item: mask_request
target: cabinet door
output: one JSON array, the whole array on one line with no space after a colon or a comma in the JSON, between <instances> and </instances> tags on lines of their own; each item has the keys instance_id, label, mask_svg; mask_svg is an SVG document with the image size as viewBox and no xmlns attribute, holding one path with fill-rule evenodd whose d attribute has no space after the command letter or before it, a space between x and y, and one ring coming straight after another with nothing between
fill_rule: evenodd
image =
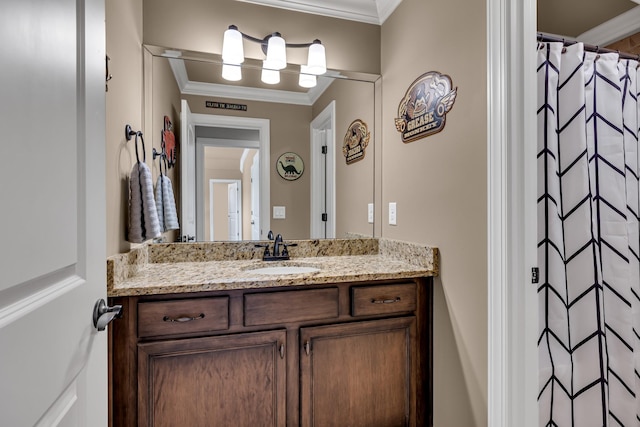
<instances>
[{"instance_id":1,"label":"cabinet door","mask_svg":"<svg viewBox=\"0 0 640 427\"><path fill-rule=\"evenodd\" d=\"M138 426L168 427L183 426L195 427L234 426L286 426L286 371L285 348L286 332L281 330L138 344Z\"/></svg>"},{"instance_id":2,"label":"cabinet door","mask_svg":"<svg viewBox=\"0 0 640 427\"><path fill-rule=\"evenodd\" d=\"M416 368L415 317L407 317L306 328L301 329L301 426L321 426L382 427L415 425Z\"/></svg>"}]
</instances>

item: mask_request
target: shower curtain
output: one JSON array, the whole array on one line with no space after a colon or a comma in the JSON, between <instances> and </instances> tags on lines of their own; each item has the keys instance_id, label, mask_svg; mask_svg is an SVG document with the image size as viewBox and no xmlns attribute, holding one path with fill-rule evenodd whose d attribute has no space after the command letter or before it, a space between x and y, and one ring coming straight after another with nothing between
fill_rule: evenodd
<instances>
[{"instance_id":1,"label":"shower curtain","mask_svg":"<svg viewBox=\"0 0 640 427\"><path fill-rule=\"evenodd\" d=\"M586 52L581 42L565 47L560 43L538 43L537 67L538 101L538 261L540 268L538 293L539 315L539 425L544 426L640 426L640 362L640 277L638 109L638 62L619 58L618 54Z\"/></svg>"}]
</instances>

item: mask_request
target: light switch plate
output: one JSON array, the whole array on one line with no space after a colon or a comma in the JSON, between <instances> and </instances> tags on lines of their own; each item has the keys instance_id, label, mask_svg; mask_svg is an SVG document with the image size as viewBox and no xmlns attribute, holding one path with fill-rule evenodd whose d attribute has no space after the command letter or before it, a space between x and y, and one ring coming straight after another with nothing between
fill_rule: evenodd
<instances>
[{"instance_id":1,"label":"light switch plate","mask_svg":"<svg viewBox=\"0 0 640 427\"><path fill-rule=\"evenodd\" d=\"M396 202L390 202L389 205L389 225L397 225L397 217L396 219L397 213L397 209Z\"/></svg>"},{"instance_id":2,"label":"light switch plate","mask_svg":"<svg viewBox=\"0 0 640 427\"><path fill-rule=\"evenodd\" d=\"M286 217L286 211L285 206L273 206L273 218L276 219L285 219Z\"/></svg>"},{"instance_id":3,"label":"light switch plate","mask_svg":"<svg viewBox=\"0 0 640 427\"><path fill-rule=\"evenodd\" d=\"M368 223L373 223L374 221L374 205L373 203L369 203L368 206Z\"/></svg>"}]
</instances>

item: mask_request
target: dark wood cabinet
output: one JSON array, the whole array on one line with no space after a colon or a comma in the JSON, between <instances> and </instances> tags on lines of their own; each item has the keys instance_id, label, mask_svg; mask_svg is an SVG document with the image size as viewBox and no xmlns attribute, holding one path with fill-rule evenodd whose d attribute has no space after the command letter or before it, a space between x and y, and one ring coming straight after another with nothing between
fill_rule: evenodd
<instances>
[{"instance_id":1,"label":"dark wood cabinet","mask_svg":"<svg viewBox=\"0 0 640 427\"><path fill-rule=\"evenodd\" d=\"M301 329L300 336L303 343L300 359L301 403L301 426L340 426L363 427L384 426L393 427L416 425L415 414L416 387L415 380L415 316L305 328Z\"/></svg>"},{"instance_id":2,"label":"dark wood cabinet","mask_svg":"<svg viewBox=\"0 0 640 427\"><path fill-rule=\"evenodd\" d=\"M111 298L110 304L123 304L123 318L110 325L110 423L111 427L214 426L310 426L321 427L346 426L381 427L431 426L432 278L362 282L305 286Z\"/></svg>"},{"instance_id":3,"label":"dark wood cabinet","mask_svg":"<svg viewBox=\"0 0 640 427\"><path fill-rule=\"evenodd\" d=\"M246 427L265 426L282 427L286 425L285 401L286 383L285 341L287 333L283 330L154 342L138 344L138 426L168 427L183 426L198 427L229 426Z\"/></svg>"}]
</instances>

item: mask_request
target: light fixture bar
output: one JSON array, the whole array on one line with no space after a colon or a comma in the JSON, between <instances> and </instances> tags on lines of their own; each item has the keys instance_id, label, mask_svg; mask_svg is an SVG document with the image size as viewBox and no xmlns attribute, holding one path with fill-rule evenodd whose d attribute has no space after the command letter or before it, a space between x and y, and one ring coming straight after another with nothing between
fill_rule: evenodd
<instances>
[{"instance_id":1,"label":"light fixture bar","mask_svg":"<svg viewBox=\"0 0 640 427\"><path fill-rule=\"evenodd\" d=\"M237 26L231 24L224 33L222 58L224 64L239 66L244 61L243 38L252 42L259 43L266 58L263 62L263 81L267 80L271 84L276 84L279 79L279 70L286 68L287 64L286 53L286 48L308 48L308 62L305 66L306 74L317 76L326 73L326 60L325 49L320 40L316 39L309 43L286 43L279 32L275 32L260 39L239 31ZM235 68L227 67L222 77L232 80L239 79L239 74ZM312 84L310 79L306 78L304 85Z\"/></svg>"}]
</instances>

